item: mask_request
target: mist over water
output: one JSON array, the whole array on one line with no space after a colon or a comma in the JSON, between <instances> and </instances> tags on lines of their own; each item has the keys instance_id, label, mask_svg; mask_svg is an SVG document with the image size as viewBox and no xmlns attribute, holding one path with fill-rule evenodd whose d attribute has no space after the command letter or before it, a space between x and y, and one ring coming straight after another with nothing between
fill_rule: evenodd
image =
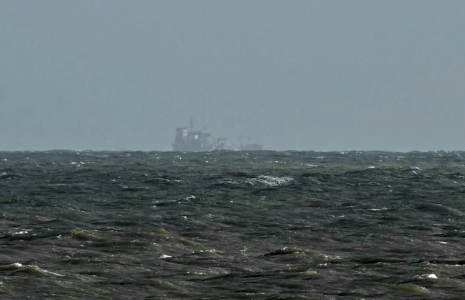
<instances>
[{"instance_id":1,"label":"mist over water","mask_svg":"<svg viewBox=\"0 0 465 300\"><path fill-rule=\"evenodd\" d=\"M185 299L367 299L458 299L463 295L465 212L463 197L465 189L465 161L462 152L395 153L391 152L276 152L272 151L238 152L223 151L200 153L165 152L95 152L52 151L48 152L0 152L0 297L6 299Z\"/></svg>"}]
</instances>

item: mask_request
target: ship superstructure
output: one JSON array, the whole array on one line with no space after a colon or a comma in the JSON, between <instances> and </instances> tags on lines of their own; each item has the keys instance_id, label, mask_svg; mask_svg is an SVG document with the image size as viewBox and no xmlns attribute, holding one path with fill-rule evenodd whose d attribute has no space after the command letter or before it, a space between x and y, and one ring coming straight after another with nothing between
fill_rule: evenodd
<instances>
[{"instance_id":1,"label":"ship superstructure","mask_svg":"<svg viewBox=\"0 0 465 300\"><path fill-rule=\"evenodd\" d=\"M215 148L210 134L204 131L191 131L184 127L176 128L176 134L175 141L172 146L174 151L193 152L213 151Z\"/></svg>"},{"instance_id":2,"label":"ship superstructure","mask_svg":"<svg viewBox=\"0 0 465 300\"><path fill-rule=\"evenodd\" d=\"M176 128L176 133L175 140L173 144L173 151L190 152L203 152L217 150L247 151L262 150L262 145L255 144L251 144L249 139L248 144L242 143L241 141L237 144L228 144L225 138L214 139L211 134L204 130L193 130L193 123L191 119L190 124L190 129L183 127Z\"/></svg>"}]
</instances>

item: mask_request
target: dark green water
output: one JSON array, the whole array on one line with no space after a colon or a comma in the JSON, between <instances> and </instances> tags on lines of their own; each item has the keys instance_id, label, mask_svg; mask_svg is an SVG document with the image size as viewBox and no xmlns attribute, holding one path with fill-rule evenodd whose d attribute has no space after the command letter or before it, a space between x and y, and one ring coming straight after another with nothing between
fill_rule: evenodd
<instances>
[{"instance_id":1,"label":"dark green water","mask_svg":"<svg viewBox=\"0 0 465 300\"><path fill-rule=\"evenodd\" d=\"M222 152L200 153L124 152L85 152L54 151L50 152L0 152L0 299L463 299L465 288L465 162L462 152L410 153L357 152L337 153L295 152Z\"/></svg>"}]
</instances>

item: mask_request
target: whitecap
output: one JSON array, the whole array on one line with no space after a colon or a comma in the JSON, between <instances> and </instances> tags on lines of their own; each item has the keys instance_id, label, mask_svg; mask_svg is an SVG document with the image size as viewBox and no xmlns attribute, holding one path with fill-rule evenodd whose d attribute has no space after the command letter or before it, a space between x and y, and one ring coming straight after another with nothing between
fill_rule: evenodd
<instances>
[{"instance_id":1,"label":"whitecap","mask_svg":"<svg viewBox=\"0 0 465 300\"><path fill-rule=\"evenodd\" d=\"M429 279L438 279L438 277L434 274L424 274L415 276L413 276L417 279L424 279L422 280Z\"/></svg>"},{"instance_id":2,"label":"whitecap","mask_svg":"<svg viewBox=\"0 0 465 300\"><path fill-rule=\"evenodd\" d=\"M264 184L270 186L282 186L287 185L294 180L293 179L292 177L276 177L264 175L261 175L257 177L246 181L246 183L253 185L257 183L262 184Z\"/></svg>"},{"instance_id":3,"label":"whitecap","mask_svg":"<svg viewBox=\"0 0 465 300\"><path fill-rule=\"evenodd\" d=\"M62 277L66 276L55 272L54 272L43 269L37 266L30 266L34 268L35 268L35 269L43 274L48 274L53 275L58 277Z\"/></svg>"},{"instance_id":4,"label":"whitecap","mask_svg":"<svg viewBox=\"0 0 465 300\"><path fill-rule=\"evenodd\" d=\"M20 268L24 266L20 263L14 262L16 263L12 263L7 265L0 265L0 270L15 270Z\"/></svg>"},{"instance_id":5,"label":"whitecap","mask_svg":"<svg viewBox=\"0 0 465 300\"><path fill-rule=\"evenodd\" d=\"M372 211L381 211L389 209L385 207L381 207L383 208L370 208L367 210Z\"/></svg>"}]
</instances>

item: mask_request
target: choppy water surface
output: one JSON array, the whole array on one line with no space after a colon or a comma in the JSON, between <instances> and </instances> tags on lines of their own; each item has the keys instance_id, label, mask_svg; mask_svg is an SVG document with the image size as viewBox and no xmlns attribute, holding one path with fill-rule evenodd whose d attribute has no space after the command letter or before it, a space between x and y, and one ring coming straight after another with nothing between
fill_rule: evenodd
<instances>
[{"instance_id":1,"label":"choppy water surface","mask_svg":"<svg viewBox=\"0 0 465 300\"><path fill-rule=\"evenodd\" d=\"M465 293L465 162L460 152L416 153L350 152L342 153L290 152L219 152L205 153L81 152L0 152L0 299L153 299L461 299Z\"/></svg>"}]
</instances>

